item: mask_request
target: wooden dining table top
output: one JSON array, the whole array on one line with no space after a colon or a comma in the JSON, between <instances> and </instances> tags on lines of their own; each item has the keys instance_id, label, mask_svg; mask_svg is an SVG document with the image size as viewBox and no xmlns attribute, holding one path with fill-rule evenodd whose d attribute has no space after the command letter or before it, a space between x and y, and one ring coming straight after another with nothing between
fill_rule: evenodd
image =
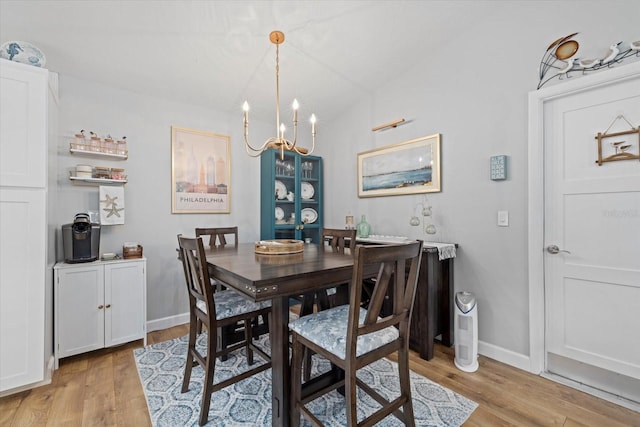
<instances>
[{"instance_id":1,"label":"wooden dining table top","mask_svg":"<svg viewBox=\"0 0 640 427\"><path fill-rule=\"evenodd\" d=\"M268 300L278 296L299 294L347 282L351 279L353 264L353 258L348 251L344 254L335 253L327 246L321 246L314 244L305 244L302 252L293 254L275 254L271 255L255 254L255 243L240 243L237 248L228 246L223 249L207 250L207 261L210 267L210 271L214 277L228 284L256 301Z\"/></svg>"}]
</instances>

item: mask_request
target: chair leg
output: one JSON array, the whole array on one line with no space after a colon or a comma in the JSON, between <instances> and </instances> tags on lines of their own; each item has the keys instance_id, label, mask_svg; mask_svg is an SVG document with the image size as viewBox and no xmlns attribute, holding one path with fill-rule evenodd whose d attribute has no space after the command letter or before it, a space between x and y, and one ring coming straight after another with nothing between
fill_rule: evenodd
<instances>
[{"instance_id":1,"label":"chair leg","mask_svg":"<svg viewBox=\"0 0 640 427\"><path fill-rule=\"evenodd\" d=\"M356 371L349 366L346 367L345 374L345 381L346 419L348 427L357 427L357 396L356 375Z\"/></svg>"},{"instance_id":2,"label":"chair leg","mask_svg":"<svg viewBox=\"0 0 640 427\"><path fill-rule=\"evenodd\" d=\"M252 329L252 324L253 320L245 317L244 322L244 331L246 346L245 344L247 355L247 361L248 365L253 365L254 361L253 356L253 350L251 349L252 337L253 336Z\"/></svg>"},{"instance_id":3,"label":"chair leg","mask_svg":"<svg viewBox=\"0 0 640 427\"><path fill-rule=\"evenodd\" d=\"M400 386L401 394L407 397L407 402L403 405L404 425L411 427L415 426L415 422L412 402L410 378L408 350L407 348L401 348L398 352L398 363Z\"/></svg>"},{"instance_id":4,"label":"chair leg","mask_svg":"<svg viewBox=\"0 0 640 427\"><path fill-rule=\"evenodd\" d=\"M199 425L203 425L207 423L214 378L216 358L217 338L217 333L214 331L213 336L209 335L207 338L207 347L205 375L204 381L200 414L199 421ZM209 333L216 330L216 328L209 328Z\"/></svg>"},{"instance_id":5,"label":"chair leg","mask_svg":"<svg viewBox=\"0 0 640 427\"><path fill-rule=\"evenodd\" d=\"M261 315L263 322L264 325L267 332L269 331L269 315ZM259 338L259 336L256 336L256 338ZM257 319L256 320L257 322Z\"/></svg>"},{"instance_id":6,"label":"chair leg","mask_svg":"<svg viewBox=\"0 0 640 427\"><path fill-rule=\"evenodd\" d=\"M292 350L291 373L291 390L290 413L290 423L291 427L298 427L300 424L300 413L302 381L302 364L305 351L302 345L297 339L295 332L292 336Z\"/></svg>"},{"instance_id":7,"label":"chair leg","mask_svg":"<svg viewBox=\"0 0 640 427\"><path fill-rule=\"evenodd\" d=\"M305 347L303 351L303 381L306 382L310 380L311 376L312 356L312 351Z\"/></svg>"},{"instance_id":8,"label":"chair leg","mask_svg":"<svg viewBox=\"0 0 640 427\"><path fill-rule=\"evenodd\" d=\"M321 290L316 293L315 297L316 297L318 307L318 311L326 310L332 307L331 306L329 299L329 295L328 295L326 290Z\"/></svg>"},{"instance_id":9,"label":"chair leg","mask_svg":"<svg viewBox=\"0 0 640 427\"><path fill-rule=\"evenodd\" d=\"M315 298L313 293L307 293L309 294L304 294L302 297L302 301L299 315L300 317L314 313L313 312L314 303Z\"/></svg>"},{"instance_id":10,"label":"chair leg","mask_svg":"<svg viewBox=\"0 0 640 427\"><path fill-rule=\"evenodd\" d=\"M226 326L220 327L218 331L220 335L218 341L220 341L219 349L222 350L226 349L230 344L229 340L229 336L235 331L235 325L228 325ZM220 356L220 361L225 361L228 359L228 355L227 354Z\"/></svg>"},{"instance_id":11,"label":"chair leg","mask_svg":"<svg viewBox=\"0 0 640 427\"><path fill-rule=\"evenodd\" d=\"M300 317L314 313L314 305L316 297L315 293L308 293L303 295L301 307L300 312ZM303 379L305 382L310 380L311 361L312 351L305 347L303 353L304 353L303 358L304 369L303 370Z\"/></svg>"},{"instance_id":12,"label":"chair leg","mask_svg":"<svg viewBox=\"0 0 640 427\"><path fill-rule=\"evenodd\" d=\"M181 392L184 393L188 391L190 379L192 368L195 362L193 351L195 351L195 346L197 335L197 329L202 326L197 324L200 323L196 321L195 316L190 320L189 334L189 338L187 350L187 356L185 366L185 370Z\"/></svg>"}]
</instances>

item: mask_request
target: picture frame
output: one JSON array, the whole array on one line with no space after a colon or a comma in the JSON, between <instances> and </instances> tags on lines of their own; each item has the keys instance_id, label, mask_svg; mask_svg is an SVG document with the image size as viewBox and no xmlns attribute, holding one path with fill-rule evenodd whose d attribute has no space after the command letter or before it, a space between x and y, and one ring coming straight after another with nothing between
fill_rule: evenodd
<instances>
[{"instance_id":1,"label":"picture frame","mask_svg":"<svg viewBox=\"0 0 640 427\"><path fill-rule=\"evenodd\" d=\"M357 154L358 197L374 197L436 192L441 192L441 183L440 134L431 135L362 152Z\"/></svg>"},{"instance_id":2,"label":"picture frame","mask_svg":"<svg viewBox=\"0 0 640 427\"><path fill-rule=\"evenodd\" d=\"M230 136L175 126L171 126L171 177L172 213L180 214L185 213L211 213L215 214L230 213L231 200L230 169L231 165Z\"/></svg>"}]
</instances>

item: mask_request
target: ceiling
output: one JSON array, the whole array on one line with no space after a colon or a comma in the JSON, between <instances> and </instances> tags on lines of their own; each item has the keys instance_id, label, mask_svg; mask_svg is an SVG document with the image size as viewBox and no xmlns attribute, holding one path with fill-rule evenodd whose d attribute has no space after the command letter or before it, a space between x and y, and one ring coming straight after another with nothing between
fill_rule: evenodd
<instances>
[{"instance_id":1,"label":"ceiling","mask_svg":"<svg viewBox=\"0 0 640 427\"><path fill-rule=\"evenodd\" d=\"M319 123L330 119L421 61L435 56L448 42L466 32L478 21L478 13L488 13L502 2L458 1L205 1L18 1L0 0L0 44L9 41L27 41L40 48L46 56L46 67L64 76L69 75L147 95L151 95L240 115L242 102L247 99L251 106L251 118L270 121L275 119L275 46L269 40L269 33L276 29L283 31L287 40L280 47L280 95L283 115L290 114L290 104L294 97L300 102L300 120L316 113Z\"/></svg>"}]
</instances>

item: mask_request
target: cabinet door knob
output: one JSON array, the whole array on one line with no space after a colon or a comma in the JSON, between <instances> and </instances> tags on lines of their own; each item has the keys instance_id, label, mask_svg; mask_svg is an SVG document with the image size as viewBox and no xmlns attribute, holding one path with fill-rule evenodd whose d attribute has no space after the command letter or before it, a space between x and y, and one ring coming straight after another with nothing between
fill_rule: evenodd
<instances>
[{"instance_id":1,"label":"cabinet door knob","mask_svg":"<svg viewBox=\"0 0 640 427\"><path fill-rule=\"evenodd\" d=\"M103 305L99 305L98 308L99 310L100 308L100 310L104 308L104 306Z\"/></svg>"},{"instance_id":2,"label":"cabinet door knob","mask_svg":"<svg viewBox=\"0 0 640 427\"><path fill-rule=\"evenodd\" d=\"M110 308L111 306L111 304L107 304L106 307L106 308Z\"/></svg>"}]
</instances>

